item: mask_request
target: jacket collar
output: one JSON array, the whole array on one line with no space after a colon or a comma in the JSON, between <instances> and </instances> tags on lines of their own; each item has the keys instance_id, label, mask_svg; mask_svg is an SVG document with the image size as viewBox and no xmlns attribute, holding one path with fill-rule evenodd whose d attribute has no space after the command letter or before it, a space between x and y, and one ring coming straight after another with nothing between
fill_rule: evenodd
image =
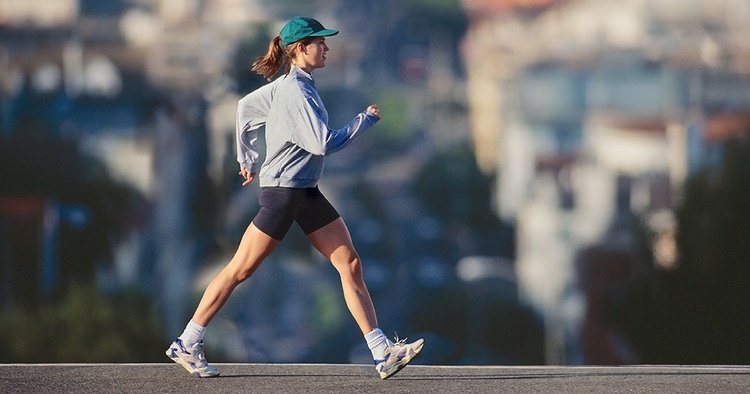
<instances>
[{"instance_id":1,"label":"jacket collar","mask_svg":"<svg viewBox=\"0 0 750 394\"><path fill-rule=\"evenodd\" d=\"M308 79L312 82L314 82L314 78L313 78L312 74L308 73L302 69L295 65L291 65L289 74L291 75L293 74L297 75L302 76Z\"/></svg>"}]
</instances>

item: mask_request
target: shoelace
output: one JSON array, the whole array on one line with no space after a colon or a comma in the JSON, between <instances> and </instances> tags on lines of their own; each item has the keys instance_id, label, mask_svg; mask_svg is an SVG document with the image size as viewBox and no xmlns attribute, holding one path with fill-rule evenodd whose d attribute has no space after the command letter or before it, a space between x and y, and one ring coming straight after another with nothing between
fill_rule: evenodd
<instances>
[{"instance_id":1,"label":"shoelace","mask_svg":"<svg viewBox=\"0 0 750 394\"><path fill-rule=\"evenodd\" d=\"M397 332L394 332L394 339L393 346L405 346L406 344L406 340L409 338L399 339Z\"/></svg>"}]
</instances>

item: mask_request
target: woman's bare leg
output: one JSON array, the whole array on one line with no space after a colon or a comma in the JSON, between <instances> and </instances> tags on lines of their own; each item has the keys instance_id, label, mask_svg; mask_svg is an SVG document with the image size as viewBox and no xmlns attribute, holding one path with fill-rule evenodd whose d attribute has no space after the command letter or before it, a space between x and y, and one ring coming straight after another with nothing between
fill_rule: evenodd
<instances>
[{"instance_id":1,"label":"woman's bare leg","mask_svg":"<svg viewBox=\"0 0 750 394\"><path fill-rule=\"evenodd\" d=\"M209 283L193 316L192 321L202 326L207 326L210 321L218 312L228 299L235 287L250 277L268 255L277 247L280 242L272 238L258 229L251 223L245 231L235 255L216 277Z\"/></svg>"},{"instance_id":2,"label":"woman's bare leg","mask_svg":"<svg viewBox=\"0 0 750 394\"><path fill-rule=\"evenodd\" d=\"M338 218L333 222L311 233L308 237L314 247L333 264L340 275L345 301L350 312L364 335L378 327L377 319L374 307L363 277L362 263L353 246L349 232L342 218Z\"/></svg>"}]
</instances>

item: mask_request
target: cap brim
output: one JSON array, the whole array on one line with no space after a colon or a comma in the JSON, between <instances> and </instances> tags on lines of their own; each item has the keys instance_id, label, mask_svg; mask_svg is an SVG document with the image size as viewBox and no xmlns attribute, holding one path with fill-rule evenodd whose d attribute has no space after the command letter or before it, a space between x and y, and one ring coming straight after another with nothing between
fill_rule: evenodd
<instances>
[{"instance_id":1,"label":"cap brim","mask_svg":"<svg viewBox=\"0 0 750 394\"><path fill-rule=\"evenodd\" d=\"M324 29L317 32L313 33L308 36L312 37L316 37L333 36L338 34L339 32L338 30L328 29Z\"/></svg>"}]
</instances>

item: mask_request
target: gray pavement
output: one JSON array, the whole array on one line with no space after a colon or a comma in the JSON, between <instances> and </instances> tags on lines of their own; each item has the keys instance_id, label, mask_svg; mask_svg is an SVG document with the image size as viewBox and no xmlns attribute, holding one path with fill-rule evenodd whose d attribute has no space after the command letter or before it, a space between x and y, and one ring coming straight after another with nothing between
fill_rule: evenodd
<instances>
[{"instance_id":1,"label":"gray pavement","mask_svg":"<svg viewBox=\"0 0 750 394\"><path fill-rule=\"evenodd\" d=\"M611 367L520 367L486 366L464 367L414 365L408 367L389 380L383 381L376 377L373 367L361 365L299 364L216 364L223 374L218 378L201 379L192 377L180 367L172 364L0 364L0 393L239 393L500 393L750 393L750 366L633 366Z\"/></svg>"}]
</instances>

